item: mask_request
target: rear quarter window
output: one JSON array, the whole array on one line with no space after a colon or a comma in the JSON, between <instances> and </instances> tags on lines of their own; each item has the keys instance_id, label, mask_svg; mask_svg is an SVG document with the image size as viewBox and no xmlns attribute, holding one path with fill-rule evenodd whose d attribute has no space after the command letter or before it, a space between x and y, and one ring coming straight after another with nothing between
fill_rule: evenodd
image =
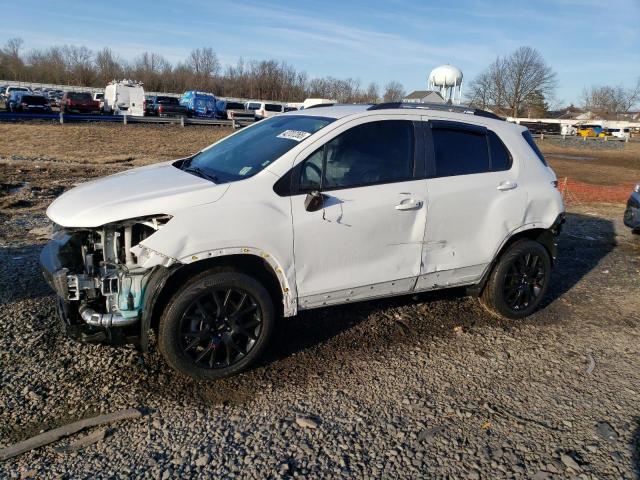
<instances>
[{"instance_id":1,"label":"rear quarter window","mask_svg":"<svg viewBox=\"0 0 640 480\"><path fill-rule=\"evenodd\" d=\"M548 165L542 153L537 146L529 131L523 131L522 135L524 139L528 144L542 163L546 166Z\"/></svg>"},{"instance_id":2,"label":"rear quarter window","mask_svg":"<svg viewBox=\"0 0 640 480\"><path fill-rule=\"evenodd\" d=\"M491 171L502 171L509 170L512 165L512 157L508 150L497 134L492 131L488 131L488 136L491 161Z\"/></svg>"},{"instance_id":3,"label":"rear quarter window","mask_svg":"<svg viewBox=\"0 0 640 480\"><path fill-rule=\"evenodd\" d=\"M453 128L435 128L432 130L434 146L436 177L442 177L473 174L489 171L489 158L485 133Z\"/></svg>"}]
</instances>

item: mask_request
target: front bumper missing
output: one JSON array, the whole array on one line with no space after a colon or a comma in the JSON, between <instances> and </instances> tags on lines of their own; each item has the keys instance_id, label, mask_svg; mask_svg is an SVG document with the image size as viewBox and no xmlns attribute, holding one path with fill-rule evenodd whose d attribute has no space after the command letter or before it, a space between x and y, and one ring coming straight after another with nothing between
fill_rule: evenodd
<instances>
[{"instance_id":1,"label":"front bumper missing","mask_svg":"<svg viewBox=\"0 0 640 480\"><path fill-rule=\"evenodd\" d=\"M140 338L139 315L126 317L118 312L108 313L101 313L81 302L76 300L69 300L78 298L78 292L73 289L75 282L74 276L69 274L70 269L74 271L81 271L82 265L78 253L80 249L80 243L75 237L64 232L58 232L50 242L45 245L40 255L40 263L44 278L56 293L58 316L67 336L77 341L85 343L101 343L115 345L132 344L140 346Z\"/></svg>"}]
</instances>

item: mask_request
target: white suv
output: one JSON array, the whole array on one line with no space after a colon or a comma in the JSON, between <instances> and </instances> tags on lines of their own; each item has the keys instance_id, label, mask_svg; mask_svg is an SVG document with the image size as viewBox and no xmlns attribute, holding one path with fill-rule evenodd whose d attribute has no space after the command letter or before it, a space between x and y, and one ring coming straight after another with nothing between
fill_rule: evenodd
<instances>
[{"instance_id":1,"label":"white suv","mask_svg":"<svg viewBox=\"0 0 640 480\"><path fill-rule=\"evenodd\" d=\"M285 112L285 108L283 104L270 103L266 102L246 102L245 109L254 111L255 120L261 120L266 118L270 118Z\"/></svg>"},{"instance_id":2,"label":"white suv","mask_svg":"<svg viewBox=\"0 0 640 480\"><path fill-rule=\"evenodd\" d=\"M539 305L548 285L564 208L555 177L524 127L505 122L486 112L443 105L380 104L321 107L283 114L243 129L188 158L133 169L71 189L53 202L46 212L58 231L40 255L44 274L59 296L59 312L70 336L86 342L133 343L146 352L149 330L155 329L160 350L171 367L197 378L212 379L236 373L251 365L265 348L278 315L293 316L300 310L465 285L492 314L515 319L531 314Z\"/></svg>"}]
</instances>

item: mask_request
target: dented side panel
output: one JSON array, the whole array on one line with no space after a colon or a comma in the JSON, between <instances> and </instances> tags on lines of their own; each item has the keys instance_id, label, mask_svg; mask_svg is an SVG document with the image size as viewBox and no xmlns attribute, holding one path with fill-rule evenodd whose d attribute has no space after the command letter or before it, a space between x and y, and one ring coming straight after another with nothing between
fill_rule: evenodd
<instances>
[{"instance_id":1,"label":"dented side panel","mask_svg":"<svg viewBox=\"0 0 640 480\"><path fill-rule=\"evenodd\" d=\"M141 242L139 247L181 263L187 264L211 258L241 254L259 256L270 266L278 279L283 293L285 315L290 316L296 314L296 303L295 276L293 258L293 238L289 198L280 197L274 193L272 187L278 177L266 171L248 181L236 182L221 199L214 203L195 206L176 213L175 217L158 232ZM262 192L260 200L256 198L256 191ZM151 257L150 262L160 261Z\"/></svg>"},{"instance_id":2,"label":"dented side panel","mask_svg":"<svg viewBox=\"0 0 640 480\"><path fill-rule=\"evenodd\" d=\"M505 171L427 179L428 199L427 226L425 232L421 274L416 286L416 290L439 288L446 286L474 284L480 280L506 240L517 233L534 228L550 228L557 217L564 209L560 193L553 185L556 176L551 169L543 165L523 139L520 131L509 124L501 125L493 124L489 127L498 134L512 155L513 163L511 170ZM501 191L498 186L504 182L515 184L516 188ZM482 119L478 119L478 124L483 124Z\"/></svg>"}]
</instances>

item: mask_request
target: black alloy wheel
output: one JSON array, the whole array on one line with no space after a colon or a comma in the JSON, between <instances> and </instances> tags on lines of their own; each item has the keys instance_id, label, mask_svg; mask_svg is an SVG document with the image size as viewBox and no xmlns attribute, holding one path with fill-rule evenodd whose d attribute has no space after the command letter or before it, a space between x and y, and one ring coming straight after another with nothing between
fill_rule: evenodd
<instances>
[{"instance_id":1,"label":"black alloy wheel","mask_svg":"<svg viewBox=\"0 0 640 480\"><path fill-rule=\"evenodd\" d=\"M526 252L515 259L509 268L505 277L503 288L503 297L507 305L513 310L518 311L526 309L537 300L544 288L545 282L545 268L544 263L538 254Z\"/></svg>"},{"instance_id":2,"label":"black alloy wheel","mask_svg":"<svg viewBox=\"0 0 640 480\"><path fill-rule=\"evenodd\" d=\"M194 299L190 306L183 313L180 328L181 346L184 354L193 360L194 364L200 367L213 369L230 367L248 354L255 345L262 327L262 312L256 300L245 290L233 288L214 288Z\"/></svg>"},{"instance_id":3,"label":"black alloy wheel","mask_svg":"<svg viewBox=\"0 0 640 480\"><path fill-rule=\"evenodd\" d=\"M533 313L538 307L548 288L551 270L551 258L545 246L535 240L523 239L514 242L501 253L492 270L485 286L480 296L480 302L490 313L501 318L516 319L525 317Z\"/></svg>"},{"instance_id":4,"label":"black alloy wheel","mask_svg":"<svg viewBox=\"0 0 640 480\"><path fill-rule=\"evenodd\" d=\"M173 296L165 308L158 326L158 346L168 364L175 369L196 379L212 380L236 374L246 369L257 360L267 346L275 321L275 310L272 297L262 283L252 276L240 271L216 268L203 273L185 283Z\"/></svg>"}]
</instances>

